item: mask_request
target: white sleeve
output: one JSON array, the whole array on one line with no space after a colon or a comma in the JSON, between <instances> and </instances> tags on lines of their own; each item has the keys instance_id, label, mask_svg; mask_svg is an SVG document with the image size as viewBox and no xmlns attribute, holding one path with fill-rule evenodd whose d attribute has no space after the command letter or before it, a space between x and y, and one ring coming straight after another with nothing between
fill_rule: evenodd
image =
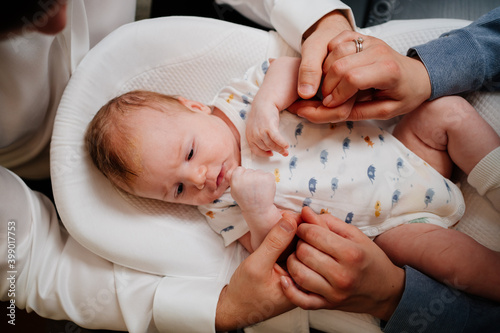
<instances>
[{"instance_id":1,"label":"white sleeve","mask_svg":"<svg viewBox=\"0 0 500 333\"><path fill-rule=\"evenodd\" d=\"M500 165L500 146L492 151L477 164L470 173L467 180L478 192L479 194L488 198L498 212L500 209L500 171L498 166Z\"/></svg>"},{"instance_id":2,"label":"white sleeve","mask_svg":"<svg viewBox=\"0 0 500 333\"><path fill-rule=\"evenodd\" d=\"M130 270L114 264L88 251L67 234L66 230L60 225L53 205L46 197L39 193L31 191L17 176L4 168L0 168L0 243L3 249L10 249L9 253L5 252L0 258L0 287L1 299L29 312L34 311L42 317L58 320L70 320L83 327L116 330L127 330L131 332L145 332L152 325L153 299L161 277ZM15 319L15 309L8 309L10 315L9 320Z\"/></svg>"},{"instance_id":3,"label":"white sleeve","mask_svg":"<svg viewBox=\"0 0 500 333\"><path fill-rule=\"evenodd\" d=\"M350 8L339 0L249 0L215 0L220 4L227 4L231 6L243 15L255 22L267 27L273 27L284 39L288 44L292 46L295 50L300 52L302 36L309 28L325 15L335 10L341 10L348 19L353 29L356 27L354 17Z\"/></svg>"},{"instance_id":4,"label":"white sleeve","mask_svg":"<svg viewBox=\"0 0 500 333\"><path fill-rule=\"evenodd\" d=\"M183 278L159 276L138 271L114 264L87 250L71 237L60 223L52 202L41 194L30 190L18 176L0 166L0 246L4 249L11 249L10 253L5 250L0 258L0 300L14 304L18 308L33 311L42 317L57 320L69 320L84 328L139 332L215 332L215 322L216 308L220 293L237 265L244 259L245 253L240 246L226 253L233 260L227 263L220 276ZM12 315L15 324L15 309L6 308Z\"/></svg>"},{"instance_id":5,"label":"white sleeve","mask_svg":"<svg viewBox=\"0 0 500 333\"><path fill-rule=\"evenodd\" d=\"M215 333L215 324L216 310L219 297L221 291L227 282L214 278L215 279L205 278L194 279L171 277L165 277L157 289L154 304L154 321L160 332L185 333L193 333L197 332L201 333L210 332Z\"/></svg>"}]
</instances>

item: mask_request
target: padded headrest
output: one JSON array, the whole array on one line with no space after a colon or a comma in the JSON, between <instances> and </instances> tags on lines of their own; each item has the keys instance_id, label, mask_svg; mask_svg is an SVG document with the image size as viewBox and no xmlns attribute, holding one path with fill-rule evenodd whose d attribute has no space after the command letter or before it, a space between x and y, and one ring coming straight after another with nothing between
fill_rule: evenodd
<instances>
[{"instance_id":1,"label":"padded headrest","mask_svg":"<svg viewBox=\"0 0 500 333\"><path fill-rule=\"evenodd\" d=\"M56 204L60 217L70 234L84 246L95 253L116 263L153 273L180 275L192 273L192 265L205 266L209 271L212 255L224 249L220 238L207 225L204 219L194 207L171 205L161 202L136 198L116 189L92 164L83 144L83 138L87 125L101 106L114 97L133 89L146 89L174 95L180 95L206 103L210 102L220 88L232 78L242 76L247 68L264 59L273 39L279 48L282 42L268 32L215 20L190 17L172 17L140 21L124 26L112 33L88 53L73 75L62 98L56 119L51 149L51 173Z\"/></svg>"}]
</instances>

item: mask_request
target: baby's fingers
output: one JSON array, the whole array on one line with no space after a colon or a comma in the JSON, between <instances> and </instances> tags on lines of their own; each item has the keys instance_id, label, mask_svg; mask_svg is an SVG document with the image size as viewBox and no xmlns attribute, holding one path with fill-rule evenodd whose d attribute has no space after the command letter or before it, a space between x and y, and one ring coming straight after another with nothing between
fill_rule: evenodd
<instances>
[{"instance_id":1,"label":"baby's fingers","mask_svg":"<svg viewBox=\"0 0 500 333\"><path fill-rule=\"evenodd\" d=\"M263 142L259 140L259 142L249 142L249 145L252 153L257 156L266 157L272 156L273 154L271 150L264 147ZM260 148L263 147L265 148Z\"/></svg>"},{"instance_id":2,"label":"baby's fingers","mask_svg":"<svg viewBox=\"0 0 500 333\"><path fill-rule=\"evenodd\" d=\"M283 138L279 132L271 132L270 134L269 132L269 137L270 141L269 141L268 145L270 149L279 153L283 155L284 156L288 156L288 149L289 145L285 139Z\"/></svg>"}]
</instances>

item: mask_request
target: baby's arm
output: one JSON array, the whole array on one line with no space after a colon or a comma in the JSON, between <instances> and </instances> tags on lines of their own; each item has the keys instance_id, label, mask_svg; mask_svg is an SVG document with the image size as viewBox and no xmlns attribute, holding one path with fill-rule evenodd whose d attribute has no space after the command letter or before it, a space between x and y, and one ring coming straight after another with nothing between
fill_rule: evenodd
<instances>
[{"instance_id":1,"label":"baby's arm","mask_svg":"<svg viewBox=\"0 0 500 333\"><path fill-rule=\"evenodd\" d=\"M252 103L251 111L247 123L246 135L251 149L254 154L261 156L271 156L273 150L285 156L288 155L288 144L284 139L279 132L279 112L285 109L298 99L297 87L298 71L300 63L300 58L286 57L281 57L270 61L270 65L264 78L263 82Z\"/></svg>"},{"instance_id":2,"label":"baby's arm","mask_svg":"<svg viewBox=\"0 0 500 333\"><path fill-rule=\"evenodd\" d=\"M497 301L500 301L500 252L493 251L483 246L467 235L456 230L443 228L435 225L422 223L413 223L399 226L380 235L375 240L376 244L384 251L395 264L399 266L408 265L443 283L454 287L465 292Z\"/></svg>"},{"instance_id":3,"label":"baby's arm","mask_svg":"<svg viewBox=\"0 0 500 333\"><path fill-rule=\"evenodd\" d=\"M270 173L263 172L262 170L254 170L238 167L233 173L231 180L231 194L240 207L242 214L250 229L249 236L248 234L240 238L240 242L252 253L262 242L271 228L277 223L282 216L280 211L274 204L274 199L276 188L275 177ZM251 248L248 247L248 237L250 237L250 242Z\"/></svg>"}]
</instances>

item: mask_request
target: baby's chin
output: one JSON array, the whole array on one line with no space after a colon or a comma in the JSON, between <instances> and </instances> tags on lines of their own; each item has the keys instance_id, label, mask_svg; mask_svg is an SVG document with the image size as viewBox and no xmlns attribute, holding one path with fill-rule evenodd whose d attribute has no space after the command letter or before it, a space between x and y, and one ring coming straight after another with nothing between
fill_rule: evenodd
<instances>
[{"instance_id":1,"label":"baby's chin","mask_svg":"<svg viewBox=\"0 0 500 333\"><path fill-rule=\"evenodd\" d=\"M216 203L229 187L230 186L224 186L226 187L217 189L216 193L212 196L207 197L206 200L202 201L205 203L196 204L199 205L203 205Z\"/></svg>"}]
</instances>

